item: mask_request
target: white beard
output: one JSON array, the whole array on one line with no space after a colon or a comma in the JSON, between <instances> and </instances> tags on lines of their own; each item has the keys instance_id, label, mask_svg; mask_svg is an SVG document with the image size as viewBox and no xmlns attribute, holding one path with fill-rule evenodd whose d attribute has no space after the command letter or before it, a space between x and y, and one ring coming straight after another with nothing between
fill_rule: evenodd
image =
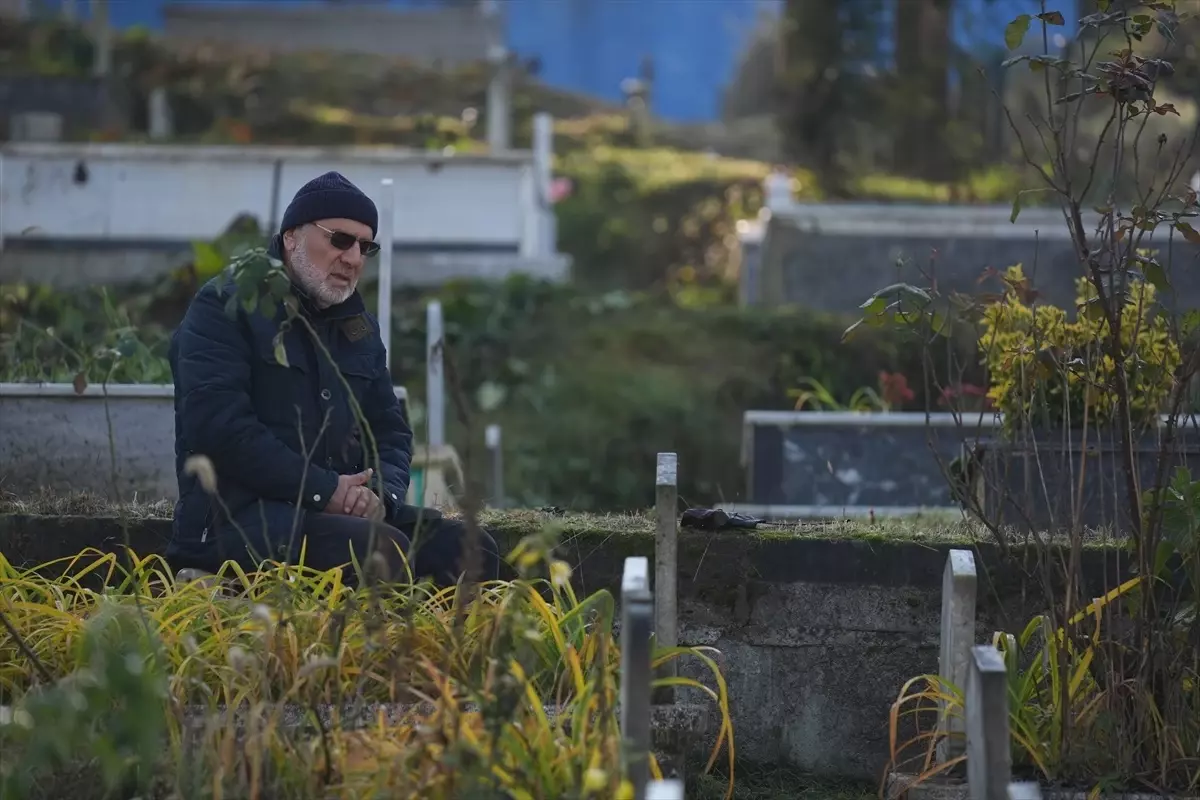
<instances>
[{"instance_id":1,"label":"white beard","mask_svg":"<svg viewBox=\"0 0 1200 800\"><path fill-rule=\"evenodd\" d=\"M290 254L289 265L293 278L299 285L320 308L327 308L345 302L357 289L357 279L353 279L347 287L336 287L330 284L328 276L313 264L307 253L306 241L302 236L297 238L295 247Z\"/></svg>"}]
</instances>

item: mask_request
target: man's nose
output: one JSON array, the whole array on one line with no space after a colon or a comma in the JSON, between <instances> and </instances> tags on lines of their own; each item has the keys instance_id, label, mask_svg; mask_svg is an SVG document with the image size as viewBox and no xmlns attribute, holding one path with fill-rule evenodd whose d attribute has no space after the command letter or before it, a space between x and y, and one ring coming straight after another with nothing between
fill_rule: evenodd
<instances>
[{"instance_id":1,"label":"man's nose","mask_svg":"<svg viewBox=\"0 0 1200 800\"><path fill-rule=\"evenodd\" d=\"M347 250L342 252L342 259L347 265L357 270L361 268L364 262L364 258L362 253L360 244L355 244Z\"/></svg>"}]
</instances>

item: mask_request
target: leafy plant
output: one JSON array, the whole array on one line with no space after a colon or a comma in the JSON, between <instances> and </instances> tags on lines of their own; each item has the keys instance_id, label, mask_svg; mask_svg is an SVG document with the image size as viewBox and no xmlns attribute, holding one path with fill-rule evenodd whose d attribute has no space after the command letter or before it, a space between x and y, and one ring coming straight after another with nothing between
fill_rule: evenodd
<instances>
[{"instance_id":1,"label":"leafy plant","mask_svg":"<svg viewBox=\"0 0 1200 800\"><path fill-rule=\"evenodd\" d=\"M0 557L0 610L16 634L0 641L0 699L13 704L13 724L0 728L2 774L44 781L49 773L94 752L119 752L125 768L181 791L189 788L232 796L347 797L386 796L424 798L481 796L601 798L631 796L621 774L621 741L615 712L620 656L613 634L614 598L604 589L581 599L570 585L570 568L552 555L557 533L550 529L525 539L508 558L522 575L517 580L486 585L461 607L463 586L437 591L424 584L401 583L347 589L338 570L323 573L298 565L265 564L249 575L230 562L210 581L178 584L161 558L131 555L128 569L112 555L89 550L68 561L19 571ZM121 657L108 665L119 672L105 696L145 725L129 745L121 721L101 727L64 716L75 728L67 750L55 749L53 731L27 724L73 701L74 676L96 667L95 648L76 648L78 637L109 615L125 621L121 630L145 644L131 650L128 638L115 640ZM725 682L708 648L657 648L653 664L695 658L711 674L714 690L688 678L661 678L656 683L697 691L716 705L722 725L709 764L726 748L732 768L733 744ZM334 709L315 736L286 726L287 709ZM374 702L399 704L365 728L353 729L345 715ZM88 700L89 719L99 721L109 701Z\"/></svg>"},{"instance_id":2,"label":"leafy plant","mask_svg":"<svg viewBox=\"0 0 1200 800\"><path fill-rule=\"evenodd\" d=\"M1106 693L1095 673L1098 652L1103 646L1100 619L1117 599L1133 594L1141 584L1140 578L1132 578L1093 602L1071 619L1067 628L1054 629L1049 615L1041 614L1032 617L1018 636L997 630L990 641L1004 657L1007 678L1009 729L1012 742L1014 768L1040 780L1052 782L1089 782L1106 772L1114 747L1104 720ZM888 770L916 765L917 773L906 788L925 783L962 765L968 756L964 755L939 762L936 757L937 746L947 736L936 729L924 730L920 722L939 714L962 721L966 714L965 689L937 675L921 675L906 681L891 709L889 721L891 751ZM1093 631L1079 639L1077 627L1091 620ZM915 726L915 734L902 739L904 724Z\"/></svg>"},{"instance_id":3,"label":"leafy plant","mask_svg":"<svg viewBox=\"0 0 1200 800\"><path fill-rule=\"evenodd\" d=\"M20 382L108 383L170 383L166 336L154 326L136 324L136 310L116 301L113 293L105 288L86 293L77 299L67 297L49 288L19 284L0 286L0 380Z\"/></svg>"},{"instance_id":4,"label":"leafy plant","mask_svg":"<svg viewBox=\"0 0 1200 800\"><path fill-rule=\"evenodd\" d=\"M988 396L1003 414L1010 430L1031 427L1111 425L1119 410L1115 389L1116 363L1104 344L1106 326L1094 287L1084 278L1077 279L1079 317L1072 322L1061 308L1035 304L1028 299L1035 295L1019 264L1005 271L1003 295L983 307L979 345L992 382ZM1123 295L1120 334L1133 426L1142 430L1155 424L1174 386L1174 373L1180 362L1180 350L1171 333L1168 320L1155 308L1156 290L1152 284L1132 277Z\"/></svg>"},{"instance_id":5,"label":"leafy plant","mask_svg":"<svg viewBox=\"0 0 1200 800\"><path fill-rule=\"evenodd\" d=\"M76 639L63 644L74 649L71 670L55 683L32 688L10 712L10 719L0 727L0 797L15 798L27 797L44 771L53 772L73 765L93 763L98 767L102 784L109 793L131 780L146 784L145 766L152 765L160 754L167 727L164 709L167 687L157 640L149 636L131 607L99 600L88 617L80 619Z\"/></svg>"},{"instance_id":6,"label":"leafy plant","mask_svg":"<svg viewBox=\"0 0 1200 800\"><path fill-rule=\"evenodd\" d=\"M958 494L1009 557L1028 555L1030 586L1040 591L1044 619L1019 636L996 640L1008 657L1032 643L1037 625L1052 633L1029 661L1010 662L1013 730L1028 761L1049 779L1137 787L1161 794L1192 792L1200 782L1196 758L1200 741L1200 700L1196 688L1198 641L1194 603L1196 493L1189 474L1172 471L1189 461L1195 444L1182 436L1184 401L1200 365L1193 351L1197 315L1173 311L1172 252L1177 241L1200 244L1194 223L1200 204L1185 175L1198 138L1193 125L1172 124L1179 111L1164 88L1176 67L1158 53L1174 47L1181 17L1176 2L1099 2L1097 12L1080 20L1078 38L1060 52L1049 45L1066 19L1043 3L1040 13L1019 15L1005 30L1009 50L1038 35L1045 53L1015 55L1005 64L1038 85L1040 97L1023 108L1006 110L1016 145L1039 182L1014 196L1009 221L1016 222L1026 201L1035 198L1061 209L1074 258L1039 264L1039 274L1074 281L1078 313L1037 303L1038 291L1019 266L1003 273L1004 292L981 303L964 293L941 293L934 273L926 286L900 285L885 288L863 303L864 316L849 334L876 327L902 332L926 347L925 376L939 380L932 344L952 330L971 329L991 375L990 398L1005 415L1007 442L979 441L948 472ZM1089 605L1084 552L1109 488L1096 473L1110 473L1116 481L1115 532L1129 550L1118 585ZM944 699L954 695L950 688L929 682L926 690ZM1080 633L1081 616L1097 619L1091 636ZM1036 435L1053 428L1054 442ZM1012 547L1020 536L1032 550Z\"/></svg>"},{"instance_id":7,"label":"leafy plant","mask_svg":"<svg viewBox=\"0 0 1200 800\"><path fill-rule=\"evenodd\" d=\"M879 389L864 387L857 388L844 405L818 380L811 378L801 379L799 387L788 390L788 396L796 399L794 410L803 410L807 407L823 411L877 412L888 411L913 400L915 396L903 374L884 372L879 373Z\"/></svg>"}]
</instances>

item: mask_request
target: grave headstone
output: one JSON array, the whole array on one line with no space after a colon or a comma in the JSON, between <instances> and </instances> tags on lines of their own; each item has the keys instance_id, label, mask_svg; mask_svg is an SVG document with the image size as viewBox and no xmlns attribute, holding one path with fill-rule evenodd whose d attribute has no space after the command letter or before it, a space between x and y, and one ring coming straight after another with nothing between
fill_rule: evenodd
<instances>
[{"instance_id":1,"label":"grave headstone","mask_svg":"<svg viewBox=\"0 0 1200 800\"><path fill-rule=\"evenodd\" d=\"M942 679L961 690L968 684L972 651L975 640L977 585L977 574L974 556L972 551L957 549L949 552L943 576L939 668L939 674ZM946 701L940 701L939 732L943 737L938 744L938 761L944 763L965 753L965 721L961 715L952 716L946 713Z\"/></svg>"},{"instance_id":2,"label":"grave headstone","mask_svg":"<svg viewBox=\"0 0 1200 800\"><path fill-rule=\"evenodd\" d=\"M1005 663L999 651L991 645L980 645L972 648L966 700L967 756L967 773L971 800L1007 800L1011 778L1011 745L1008 714L1008 689Z\"/></svg>"},{"instance_id":3,"label":"grave headstone","mask_svg":"<svg viewBox=\"0 0 1200 800\"><path fill-rule=\"evenodd\" d=\"M620 641L621 672L620 677L620 726L622 737L622 765L624 773L634 785L635 800L644 800L646 785L649 779L651 657L650 640L653 623L653 598L650 587L648 558L643 557L629 557L625 560L621 588L621 618Z\"/></svg>"},{"instance_id":4,"label":"grave headstone","mask_svg":"<svg viewBox=\"0 0 1200 800\"><path fill-rule=\"evenodd\" d=\"M11 114L9 122L9 137L12 141L25 142L60 142L63 137L63 115L52 112L28 111Z\"/></svg>"},{"instance_id":5,"label":"grave headstone","mask_svg":"<svg viewBox=\"0 0 1200 800\"><path fill-rule=\"evenodd\" d=\"M676 583L678 567L678 459L676 453L659 453L657 457L656 480L656 532L655 555L655 639L658 647L668 648L677 646L677 592ZM655 694L654 700L657 704L674 702L674 687L661 687ZM676 662L672 661L662 667L658 677L674 677Z\"/></svg>"},{"instance_id":6,"label":"grave headstone","mask_svg":"<svg viewBox=\"0 0 1200 800\"><path fill-rule=\"evenodd\" d=\"M947 474L951 463L961 455L964 447L991 433L994 422L992 416L935 414L915 412L866 413L801 411L797 412L749 411L744 416L749 505L795 508L800 516L831 516L856 510L958 508Z\"/></svg>"},{"instance_id":7,"label":"grave headstone","mask_svg":"<svg viewBox=\"0 0 1200 800\"><path fill-rule=\"evenodd\" d=\"M148 126L150 138L154 140L169 139L173 134L173 123L168 95L165 87L160 86L151 90L148 101Z\"/></svg>"}]
</instances>

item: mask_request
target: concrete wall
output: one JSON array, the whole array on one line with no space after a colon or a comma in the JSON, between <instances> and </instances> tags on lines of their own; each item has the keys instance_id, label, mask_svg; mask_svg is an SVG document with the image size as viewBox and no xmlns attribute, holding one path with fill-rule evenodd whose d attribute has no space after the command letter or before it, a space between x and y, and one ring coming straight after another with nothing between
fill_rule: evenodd
<instances>
[{"instance_id":1,"label":"concrete wall","mask_svg":"<svg viewBox=\"0 0 1200 800\"><path fill-rule=\"evenodd\" d=\"M173 44L189 47L206 45L225 49L283 52L319 51L370 54L397 57L422 63L452 66L485 60L489 42L505 40L500 18L483 16L475 3L455 8L399 10L380 5L323 3L285 5L270 3L251 4L170 2L162 6L165 36Z\"/></svg>"},{"instance_id":2,"label":"concrete wall","mask_svg":"<svg viewBox=\"0 0 1200 800\"><path fill-rule=\"evenodd\" d=\"M786 201L775 206L767 224L757 274L742 277L758 284L742 292L767 307L793 304L824 311L855 313L872 292L902 280L927 287L935 274L941 293L999 291L997 280L981 286L978 280L989 266L999 271L1021 262L1044 301L1067 309L1074 306L1074 280L1082 274L1061 213L1055 209L1025 209L1013 225L1008 206L931 206L868 204L811 204ZM1200 249L1177 237L1171 245L1165 226L1147 246L1159 249L1158 258L1168 269L1175 291L1177 308L1184 309L1200 305L1200 274L1190 266Z\"/></svg>"},{"instance_id":3,"label":"concrete wall","mask_svg":"<svg viewBox=\"0 0 1200 800\"><path fill-rule=\"evenodd\" d=\"M888 758L888 710L906 679L937 671L941 581L949 544L872 539L825 540L775 533L711 534L684 531L680 538L678 584L680 644L714 646L728 683L739 760L788 764L823 774L879 780ZM112 519L0 517L0 551L14 563L32 565L75 554L88 545L120 552L126 534ZM653 556L654 546L648 524L641 533L569 520L561 538L563 557L574 565L573 581L580 593L608 589L619 597L620 574L625 556ZM1036 597L1022 599L1020 561L1003 561L993 546L980 544L976 553L980 583L977 640L982 641L998 628L1018 632L1037 609ZM1085 597L1101 595L1106 573L1114 582L1121 573L1119 553L1088 547L1084 552ZM171 534L169 520L141 520L129 527L129 540L139 556L161 551ZM539 524L531 511L507 521L501 517L492 528L504 553ZM698 676L704 671L694 664L683 671ZM545 516L545 524L563 524L560 518Z\"/></svg>"},{"instance_id":4,"label":"concrete wall","mask_svg":"<svg viewBox=\"0 0 1200 800\"><path fill-rule=\"evenodd\" d=\"M178 497L175 470L173 389L172 385L133 385L89 386L81 396L68 384L0 384L0 487L9 492L29 494L43 489L59 492L85 491L116 500ZM403 387L396 387L397 396L404 400L407 396Z\"/></svg>"},{"instance_id":5,"label":"concrete wall","mask_svg":"<svg viewBox=\"0 0 1200 800\"><path fill-rule=\"evenodd\" d=\"M9 144L0 149L0 281L29 280L46 283L83 283L148 277L176 266L194 241L215 239L240 214L253 215L263 227L275 227L295 192L310 179L328 170L338 170L380 203L380 180L390 176L395 184L394 249L426 257L425 267L437 264L428 257L461 255L466 264L485 259L550 277L565 277L568 262L555 252L547 231L553 230L553 210L547 206L539 186L544 179L532 153L517 153L495 156L455 156L391 149L251 147L205 147L69 144ZM400 257L396 277L425 270Z\"/></svg>"}]
</instances>

